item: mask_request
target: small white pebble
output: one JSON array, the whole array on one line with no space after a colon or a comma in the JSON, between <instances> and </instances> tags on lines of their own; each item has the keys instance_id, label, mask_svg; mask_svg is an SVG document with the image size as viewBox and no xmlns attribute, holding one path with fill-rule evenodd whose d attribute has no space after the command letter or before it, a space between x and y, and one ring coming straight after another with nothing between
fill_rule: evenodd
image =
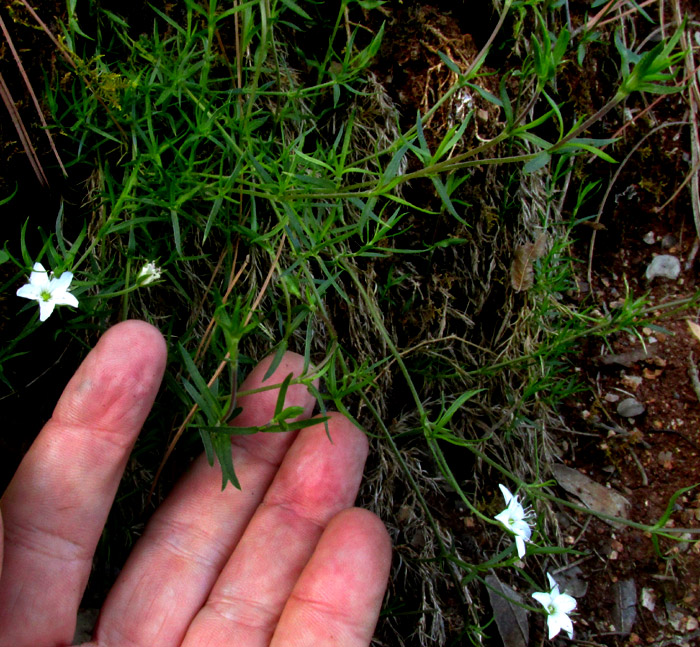
<instances>
[{"instance_id":1,"label":"small white pebble","mask_svg":"<svg viewBox=\"0 0 700 647\"><path fill-rule=\"evenodd\" d=\"M675 256L669 255L657 255L652 261L647 268L645 275L648 280L652 280L657 277L667 278L673 280L677 279L680 273L681 269L680 261Z\"/></svg>"}]
</instances>

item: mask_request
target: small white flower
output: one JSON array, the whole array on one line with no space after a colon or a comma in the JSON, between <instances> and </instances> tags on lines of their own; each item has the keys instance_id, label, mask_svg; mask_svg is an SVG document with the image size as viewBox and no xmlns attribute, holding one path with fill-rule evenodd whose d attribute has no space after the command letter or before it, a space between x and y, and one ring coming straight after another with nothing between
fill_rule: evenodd
<instances>
[{"instance_id":1,"label":"small white flower","mask_svg":"<svg viewBox=\"0 0 700 647\"><path fill-rule=\"evenodd\" d=\"M529 521L531 515L523 507L519 502L517 497L510 492L504 485L498 484L506 503L507 508L494 517L496 520L503 524L505 528L515 536L515 542L519 558L522 558L526 553L526 549L525 542L530 540L531 534L531 529Z\"/></svg>"},{"instance_id":2,"label":"small white flower","mask_svg":"<svg viewBox=\"0 0 700 647\"><path fill-rule=\"evenodd\" d=\"M145 264L140 271L136 278L136 282L138 285L145 286L157 281L161 275L161 268L157 267L152 261Z\"/></svg>"},{"instance_id":3,"label":"small white flower","mask_svg":"<svg viewBox=\"0 0 700 647\"><path fill-rule=\"evenodd\" d=\"M39 303L40 311L40 321L45 321L52 313L56 305L68 305L78 307L78 299L68 291L73 276L72 272L63 272L60 277L55 278L52 271L50 278L44 267L39 263L35 263L28 282L17 290L16 294L21 297L35 300Z\"/></svg>"},{"instance_id":4,"label":"small white flower","mask_svg":"<svg viewBox=\"0 0 700 647\"><path fill-rule=\"evenodd\" d=\"M547 614L548 634L549 639L554 638L562 629L569 635L569 639L573 637L573 624L568 614L576 608L576 600L570 595L560 593L559 586L550 574L546 573L550 586L549 592L536 592L532 594L532 597L544 606Z\"/></svg>"}]
</instances>

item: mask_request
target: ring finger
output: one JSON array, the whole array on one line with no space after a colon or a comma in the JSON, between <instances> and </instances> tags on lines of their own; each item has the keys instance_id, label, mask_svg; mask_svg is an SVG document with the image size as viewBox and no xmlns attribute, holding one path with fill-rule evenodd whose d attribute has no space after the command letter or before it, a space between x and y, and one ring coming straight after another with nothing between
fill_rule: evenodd
<instances>
[{"instance_id":1,"label":"ring finger","mask_svg":"<svg viewBox=\"0 0 700 647\"><path fill-rule=\"evenodd\" d=\"M268 645L283 609L300 575L310 558L324 529L336 514L352 505L356 497L367 452L367 442L364 434L340 414L331 414L328 424L328 434L324 423L302 430L289 450L273 483L216 583L203 609L199 612L186 636L183 647L193 647L206 644L212 647L263 647Z\"/></svg>"}]
</instances>

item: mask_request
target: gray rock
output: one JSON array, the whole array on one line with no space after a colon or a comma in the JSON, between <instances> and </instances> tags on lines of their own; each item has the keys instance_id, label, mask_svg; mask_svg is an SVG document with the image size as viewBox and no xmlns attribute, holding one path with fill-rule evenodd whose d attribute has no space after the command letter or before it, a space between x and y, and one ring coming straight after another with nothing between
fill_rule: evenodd
<instances>
[{"instance_id":1,"label":"gray rock","mask_svg":"<svg viewBox=\"0 0 700 647\"><path fill-rule=\"evenodd\" d=\"M671 234L666 234L662 239L661 244L664 249L670 249L678 244L678 240L675 236Z\"/></svg>"},{"instance_id":2,"label":"gray rock","mask_svg":"<svg viewBox=\"0 0 700 647\"><path fill-rule=\"evenodd\" d=\"M628 418L641 415L645 410L645 406L640 402L634 398L627 398L619 403L617 407L617 412L620 416Z\"/></svg>"},{"instance_id":3,"label":"gray rock","mask_svg":"<svg viewBox=\"0 0 700 647\"><path fill-rule=\"evenodd\" d=\"M679 259L672 255L665 254L656 256L648 266L645 274L647 279L650 281L657 277L666 278L673 280L677 279L681 270L681 265Z\"/></svg>"}]
</instances>

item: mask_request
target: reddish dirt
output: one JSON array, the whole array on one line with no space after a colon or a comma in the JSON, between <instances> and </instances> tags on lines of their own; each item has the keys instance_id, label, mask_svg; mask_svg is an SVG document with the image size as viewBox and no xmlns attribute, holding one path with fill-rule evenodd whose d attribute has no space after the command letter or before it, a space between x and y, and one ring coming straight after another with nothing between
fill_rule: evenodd
<instances>
[{"instance_id":1,"label":"reddish dirt","mask_svg":"<svg viewBox=\"0 0 700 647\"><path fill-rule=\"evenodd\" d=\"M629 334L620 334L610 347L589 348L591 358L584 366L592 391L571 409L570 422L573 428L585 431L579 438L571 464L595 480L622 493L630 503L630 520L650 526L661 518L675 492L700 483L700 393L695 390L691 376L700 357L700 340L692 334L686 320L697 321L697 312L688 310L664 320L661 308L655 326L641 329L642 340ZM576 531L571 546L589 553L581 565L589 588L579 605L579 625L587 625L586 634L593 640L612 645L662 644L693 645L699 641L698 608L700 604L700 543L700 534L700 487L682 494L676 501L666 527L689 532L674 535L690 541L660 540L658 553L648 533L629 528L619 531L598 520L591 521L584 532ZM683 241L682 232L670 233L667 221L659 220L633 228L622 250L595 258L594 288L599 302L613 308L625 296L625 280L637 296L650 288L643 274L654 255L662 253L677 255L684 264L692 241ZM695 294L695 271L685 269L678 280L655 278L649 292L650 303L659 306ZM620 635L613 604L622 581L634 581L637 596L636 619L629 636ZM624 418L617 413L619 402L631 396L644 405L645 411L639 416ZM604 363L605 356L619 361Z\"/></svg>"}]
</instances>

